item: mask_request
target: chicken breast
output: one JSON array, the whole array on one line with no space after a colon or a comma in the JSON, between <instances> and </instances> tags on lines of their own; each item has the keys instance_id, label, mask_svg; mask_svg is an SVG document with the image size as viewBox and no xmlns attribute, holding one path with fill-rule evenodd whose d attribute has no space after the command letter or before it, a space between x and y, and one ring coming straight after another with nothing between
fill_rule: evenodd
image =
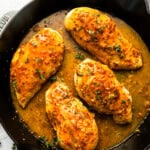
<instances>
[{"instance_id":1,"label":"chicken breast","mask_svg":"<svg viewBox=\"0 0 150 150\"><path fill-rule=\"evenodd\" d=\"M10 73L10 82L14 88L15 93L18 101L21 107L24 108L30 100L37 92L41 87L44 82L52 75L57 71L61 64L63 59L64 47L64 43L62 38L60 34L56 31L50 28L43 28L30 39L28 43L18 48L13 57L11 62Z\"/></svg>"},{"instance_id":2,"label":"chicken breast","mask_svg":"<svg viewBox=\"0 0 150 150\"><path fill-rule=\"evenodd\" d=\"M68 150L94 150L97 144L98 140L98 129L94 118L94 114L89 112L87 108L84 106L80 100L76 98L66 84L58 82L53 83L46 92L46 97L45 95L46 103L46 110L48 118L50 121L56 132L57 136L59 140L59 144L63 149Z\"/></svg>"},{"instance_id":3,"label":"chicken breast","mask_svg":"<svg viewBox=\"0 0 150 150\"><path fill-rule=\"evenodd\" d=\"M72 36L78 44L93 55L97 57L101 62L109 66L110 68L115 69L123 69L127 70L140 68L142 65L142 57L140 51L129 42L119 30L116 26L116 25L112 18L106 14L98 10L86 7L78 7L80 8L75 8L73 9L66 15L64 23L66 29L70 32Z\"/></svg>"},{"instance_id":4,"label":"chicken breast","mask_svg":"<svg viewBox=\"0 0 150 150\"><path fill-rule=\"evenodd\" d=\"M113 72L107 66L100 63L91 59L87 58L77 66L77 67L74 78L75 86L79 96L90 106L100 113L109 114L107 115L112 114L113 116L114 121L118 124L122 124L129 123L132 121L132 99L130 94L128 90L122 85L119 82L116 78Z\"/></svg>"}]
</instances>

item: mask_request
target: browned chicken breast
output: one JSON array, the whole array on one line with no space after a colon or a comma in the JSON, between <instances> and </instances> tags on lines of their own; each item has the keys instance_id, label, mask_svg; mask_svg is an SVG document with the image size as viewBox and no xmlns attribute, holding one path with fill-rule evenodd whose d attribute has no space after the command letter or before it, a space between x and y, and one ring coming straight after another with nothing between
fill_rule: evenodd
<instances>
[{"instance_id":1,"label":"browned chicken breast","mask_svg":"<svg viewBox=\"0 0 150 150\"><path fill-rule=\"evenodd\" d=\"M130 95L128 90L122 85L119 82L116 78L113 72L105 65L101 64L102 63L87 58L77 66L74 79L76 89L80 97L97 111L101 113L108 114L112 114L113 116L114 121L118 124L130 123L132 120L132 110L131 106L132 104L132 100L131 95Z\"/></svg>"},{"instance_id":2,"label":"browned chicken breast","mask_svg":"<svg viewBox=\"0 0 150 150\"><path fill-rule=\"evenodd\" d=\"M107 64L110 68L115 69L136 69L141 67L142 65L142 60L140 51L136 48L126 39L116 26L116 25L112 18L106 14L98 10L86 7L78 7L80 8L75 8L68 13L65 19L64 23L65 27L71 34L78 44L86 50L88 51L99 59L102 63Z\"/></svg>"},{"instance_id":3,"label":"browned chicken breast","mask_svg":"<svg viewBox=\"0 0 150 150\"><path fill-rule=\"evenodd\" d=\"M50 86L46 93L46 111L49 119L56 132L57 136L59 140L59 144L63 149L68 150L94 150L97 144L98 140L98 129L94 118L94 114L89 112L87 108L83 105L81 101L75 97L71 91L67 86L66 84L62 83L61 83L57 81Z\"/></svg>"},{"instance_id":4,"label":"browned chicken breast","mask_svg":"<svg viewBox=\"0 0 150 150\"><path fill-rule=\"evenodd\" d=\"M13 86L14 87L16 96L19 103L23 108L26 106L29 101L41 87L42 84L52 75L57 71L63 59L64 45L63 40L60 34L56 31L52 29L48 28L43 28L31 38L29 42L23 46L19 47L12 58L10 72L10 81Z\"/></svg>"}]
</instances>

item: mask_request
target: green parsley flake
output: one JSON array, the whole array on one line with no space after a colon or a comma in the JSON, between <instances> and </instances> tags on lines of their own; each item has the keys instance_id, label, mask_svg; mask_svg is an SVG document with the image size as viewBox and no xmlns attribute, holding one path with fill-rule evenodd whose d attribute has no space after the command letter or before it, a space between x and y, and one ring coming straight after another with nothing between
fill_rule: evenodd
<instances>
[{"instance_id":1,"label":"green parsley flake","mask_svg":"<svg viewBox=\"0 0 150 150\"><path fill-rule=\"evenodd\" d=\"M92 37L95 35L95 31L91 30L87 30L88 34Z\"/></svg>"},{"instance_id":2,"label":"green parsley flake","mask_svg":"<svg viewBox=\"0 0 150 150\"><path fill-rule=\"evenodd\" d=\"M36 42L32 42L32 45L35 47L37 47L37 43Z\"/></svg>"},{"instance_id":3,"label":"green parsley flake","mask_svg":"<svg viewBox=\"0 0 150 150\"><path fill-rule=\"evenodd\" d=\"M39 69L36 69L36 73L39 75L40 79L44 80L45 78L44 73L43 75Z\"/></svg>"},{"instance_id":4,"label":"green parsley flake","mask_svg":"<svg viewBox=\"0 0 150 150\"><path fill-rule=\"evenodd\" d=\"M29 63L29 58L26 58L25 63Z\"/></svg>"},{"instance_id":5,"label":"green parsley flake","mask_svg":"<svg viewBox=\"0 0 150 150\"><path fill-rule=\"evenodd\" d=\"M53 137L53 138L49 144L50 147L52 147L56 146L58 141L56 137Z\"/></svg>"},{"instance_id":6,"label":"green parsley flake","mask_svg":"<svg viewBox=\"0 0 150 150\"><path fill-rule=\"evenodd\" d=\"M121 53L121 49L120 45L115 45L114 47L115 51L119 53L120 51Z\"/></svg>"},{"instance_id":7,"label":"green parsley flake","mask_svg":"<svg viewBox=\"0 0 150 150\"><path fill-rule=\"evenodd\" d=\"M56 81L57 79L57 77L56 76L52 76L50 79L50 83L51 81L52 83Z\"/></svg>"},{"instance_id":8,"label":"green parsley flake","mask_svg":"<svg viewBox=\"0 0 150 150\"><path fill-rule=\"evenodd\" d=\"M99 33L102 33L104 31L105 27L106 26L101 26L101 27L97 29L98 34Z\"/></svg>"},{"instance_id":9,"label":"green parsley flake","mask_svg":"<svg viewBox=\"0 0 150 150\"><path fill-rule=\"evenodd\" d=\"M85 58L82 54L78 53L77 53L75 57L77 59L84 60Z\"/></svg>"},{"instance_id":10,"label":"green parsley flake","mask_svg":"<svg viewBox=\"0 0 150 150\"><path fill-rule=\"evenodd\" d=\"M13 81L12 84L15 89L17 88L17 82L15 81Z\"/></svg>"},{"instance_id":11,"label":"green parsley flake","mask_svg":"<svg viewBox=\"0 0 150 150\"><path fill-rule=\"evenodd\" d=\"M96 100L102 99L101 98L101 92L102 91L98 90L95 92Z\"/></svg>"},{"instance_id":12,"label":"green parsley flake","mask_svg":"<svg viewBox=\"0 0 150 150\"><path fill-rule=\"evenodd\" d=\"M126 100L122 100L122 102L120 103L125 104L126 102Z\"/></svg>"},{"instance_id":13,"label":"green parsley flake","mask_svg":"<svg viewBox=\"0 0 150 150\"><path fill-rule=\"evenodd\" d=\"M90 35L92 43L93 42L97 42L98 40L96 36L95 35L96 32L92 30L87 30L88 34Z\"/></svg>"},{"instance_id":14,"label":"green parsley flake","mask_svg":"<svg viewBox=\"0 0 150 150\"><path fill-rule=\"evenodd\" d=\"M78 29L78 31L82 31L80 30L84 29L81 25Z\"/></svg>"},{"instance_id":15,"label":"green parsley flake","mask_svg":"<svg viewBox=\"0 0 150 150\"><path fill-rule=\"evenodd\" d=\"M55 139L54 137L50 143L47 138L45 136L41 136L39 139L41 143L43 143L45 145L46 149L50 149L48 148L55 146L56 141L56 137Z\"/></svg>"},{"instance_id":16,"label":"green parsley flake","mask_svg":"<svg viewBox=\"0 0 150 150\"><path fill-rule=\"evenodd\" d=\"M93 73L93 72L92 68L88 67L87 70L86 75L92 75Z\"/></svg>"},{"instance_id":17,"label":"green parsley flake","mask_svg":"<svg viewBox=\"0 0 150 150\"><path fill-rule=\"evenodd\" d=\"M41 61L41 59L40 58L36 58L35 62L36 60L36 63L40 63Z\"/></svg>"}]
</instances>

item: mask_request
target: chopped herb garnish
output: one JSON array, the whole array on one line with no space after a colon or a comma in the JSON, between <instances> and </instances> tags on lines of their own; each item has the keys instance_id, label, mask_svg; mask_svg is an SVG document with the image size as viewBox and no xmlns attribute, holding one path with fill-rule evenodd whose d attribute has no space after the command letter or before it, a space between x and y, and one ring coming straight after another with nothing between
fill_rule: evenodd
<instances>
[{"instance_id":1,"label":"chopped herb garnish","mask_svg":"<svg viewBox=\"0 0 150 150\"><path fill-rule=\"evenodd\" d=\"M99 33L102 33L104 31L105 27L106 26L101 26L101 27L97 29L98 34Z\"/></svg>"},{"instance_id":2,"label":"chopped herb garnish","mask_svg":"<svg viewBox=\"0 0 150 150\"><path fill-rule=\"evenodd\" d=\"M36 63L38 63L42 60L40 58L36 58L35 62L36 60Z\"/></svg>"},{"instance_id":3,"label":"chopped herb garnish","mask_svg":"<svg viewBox=\"0 0 150 150\"><path fill-rule=\"evenodd\" d=\"M26 58L25 63L29 63L29 58Z\"/></svg>"},{"instance_id":4,"label":"chopped herb garnish","mask_svg":"<svg viewBox=\"0 0 150 150\"><path fill-rule=\"evenodd\" d=\"M56 144L57 138L55 136L50 143L47 138L45 136L41 136L39 139L41 143L43 143L45 145L46 149L50 149L48 148L55 146Z\"/></svg>"},{"instance_id":5,"label":"chopped herb garnish","mask_svg":"<svg viewBox=\"0 0 150 150\"><path fill-rule=\"evenodd\" d=\"M123 58L124 56L123 52L122 54L121 52L119 55L120 58Z\"/></svg>"},{"instance_id":6,"label":"chopped herb garnish","mask_svg":"<svg viewBox=\"0 0 150 150\"><path fill-rule=\"evenodd\" d=\"M113 92L112 94L109 95L109 99L111 99L111 100L117 97L116 96Z\"/></svg>"},{"instance_id":7,"label":"chopped herb garnish","mask_svg":"<svg viewBox=\"0 0 150 150\"><path fill-rule=\"evenodd\" d=\"M101 92L102 91L98 90L95 92L96 100L102 99L101 98Z\"/></svg>"},{"instance_id":8,"label":"chopped herb garnish","mask_svg":"<svg viewBox=\"0 0 150 150\"><path fill-rule=\"evenodd\" d=\"M120 45L115 45L114 48L116 52L121 52L121 48Z\"/></svg>"},{"instance_id":9,"label":"chopped herb garnish","mask_svg":"<svg viewBox=\"0 0 150 150\"><path fill-rule=\"evenodd\" d=\"M92 75L93 72L91 68L87 68L87 75Z\"/></svg>"},{"instance_id":10,"label":"chopped herb garnish","mask_svg":"<svg viewBox=\"0 0 150 150\"><path fill-rule=\"evenodd\" d=\"M57 140L57 138L55 136L50 143L51 146L54 146L56 144Z\"/></svg>"},{"instance_id":11,"label":"chopped herb garnish","mask_svg":"<svg viewBox=\"0 0 150 150\"><path fill-rule=\"evenodd\" d=\"M43 81L45 78L44 74L41 74L40 77Z\"/></svg>"},{"instance_id":12,"label":"chopped herb garnish","mask_svg":"<svg viewBox=\"0 0 150 150\"><path fill-rule=\"evenodd\" d=\"M79 32L81 30L84 29L81 25L78 29Z\"/></svg>"},{"instance_id":13,"label":"chopped herb garnish","mask_svg":"<svg viewBox=\"0 0 150 150\"><path fill-rule=\"evenodd\" d=\"M118 132L116 132L116 136L119 137L120 137L121 134Z\"/></svg>"},{"instance_id":14,"label":"chopped herb garnish","mask_svg":"<svg viewBox=\"0 0 150 150\"><path fill-rule=\"evenodd\" d=\"M61 82L64 82L64 78L60 78Z\"/></svg>"},{"instance_id":15,"label":"chopped herb garnish","mask_svg":"<svg viewBox=\"0 0 150 150\"><path fill-rule=\"evenodd\" d=\"M91 30L87 30L87 31L91 38L91 41L97 42L98 40L96 36L95 38L95 31Z\"/></svg>"},{"instance_id":16,"label":"chopped herb garnish","mask_svg":"<svg viewBox=\"0 0 150 150\"><path fill-rule=\"evenodd\" d=\"M77 46L73 47L78 50L81 49Z\"/></svg>"},{"instance_id":17,"label":"chopped herb garnish","mask_svg":"<svg viewBox=\"0 0 150 150\"><path fill-rule=\"evenodd\" d=\"M54 82L58 79L57 78L56 76L52 76L50 79L50 82Z\"/></svg>"},{"instance_id":18,"label":"chopped herb garnish","mask_svg":"<svg viewBox=\"0 0 150 150\"><path fill-rule=\"evenodd\" d=\"M87 30L88 34L92 37L95 35L95 31L89 30Z\"/></svg>"},{"instance_id":19,"label":"chopped herb garnish","mask_svg":"<svg viewBox=\"0 0 150 150\"><path fill-rule=\"evenodd\" d=\"M100 86L101 85L97 82L92 83L96 86Z\"/></svg>"},{"instance_id":20,"label":"chopped herb garnish","mask_svg":"<svg viewBox=\"0 0 150 150\"><path fill-rule=\"evenodd\" d=\"M61 139L59 138L57 138L57 143L61 143Z\"/></svg>"},{"instance_id":21,"label":"chopped herb garnish","mask_svg":"<svg viewBox=\"0 0 150 150\"><path fill-rule=\"evenodd\" d=\"M77 59L84 60L85 58L81 53L77 53L75 57Z\"/></svg>"},{"instance_id":22,"label":"chopped herb garnish","mask_svg":"<svg viewBox=\"0 0 150 150\"><path fill-rule=\"evenodd\" d=\"M40 136L42 137L39 137L40 142L45 143L46 139L46 137L44 136Z\"/></svg>"},{"instance_id":23,"label":"chopped herb garnish","mask_svg":"<svg viewBox=\"0 0 150 150\"><path fill-rule=\"evenodd\" d=\"M96 17L100 17L102 15L100 14L96 14Z\"/></svg>"},{"instance_id":24,"label":"chopped herb garnish","mask_svg":"<svg viewBox=\"0 0 150 150\"><path fill-rule=\"evenodd\" d=\"M36 69L36 73L39 75L40 79L44 80L45 78L44 73L43 75L39 69Z\"/></svg>"},{"instance_id":25,"label":"chopped herb garnish","mask_svg":"<svg viewBox=\"0 0 150 150\"><path fill-rule=\"evenodd\" d=\"M57 139L58 138L54 137L49 144L50 147L52 147L56 145L57 143Z\"/></svg>"},{"instance_id":26,"label":"chopped herb garnish","mask_svg":"<svg viewBox=\"0 0 150 150\"><path fill-rule=\"evenodd\" d=\"M126 102L126 100L122 100L122 102L120 103L125 104Z\"/></svg>"},{"instance_id":27,"label":"chopped herb garnish","mask_svg":"<svg viewBox=\"0 0 150 150\"><path fill-rule=\"evenodd\" d=\"M32 42L32 44L35 48L37 45L37 43L36 42Z\"/></svg>"},{"instance_id":28,"label":"chopped herb garnish","mask_svg":"<svg viewBox=\"0 0 150 150\"><path fill-rule=\"evenodd\" d=\"M12 84L15 89L17 88L17 82L15 81L13 81Z\"/></svg>"},{"instance_id":29,"label":"chopped herb garnish","mask_svg":"<svg viewBox=\"0 0 150 150\"><path fill-rule=\"evenodd\" d=\"M98 39L96 37L92 37L92 41L94 42L98 42Z\"/></svg>"},{"instance_id":30,"label":"chopped herb garnish","mask_svg":"<svg viewBox=\"0 0 150 150\"><path fill-rule=\"evenodd\" d=\"M91 111L95 111L96 110L92 107L94 106L90 106L87 108Z\"/></svg>"},{"instance_id":31,"label":"chopped herb garnish","mask_svg":"<svg viewBox=\"0 0 150 150\"><path fill-rule=\"evenodd\" d=\"M118 98L118 91L116 89L114 92L109 94L109 99L112 99L110 100Z\"/></svg>"}]
</instances>

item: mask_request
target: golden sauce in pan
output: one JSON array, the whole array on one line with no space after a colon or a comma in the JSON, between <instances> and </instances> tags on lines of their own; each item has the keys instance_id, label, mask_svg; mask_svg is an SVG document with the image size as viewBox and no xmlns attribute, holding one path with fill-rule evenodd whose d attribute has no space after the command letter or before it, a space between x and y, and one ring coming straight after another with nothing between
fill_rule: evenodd
<instances>
[{"instance_id":1,"label":"golden sauce in pan","mask_svg":"<svg viewBox=\"0 0 150 150\"><path fill-rule=\"evenodd\" d=\"M114 71L119 81L124 84L126 88L130 91L133 99L133 120L131 124L125 125L119 125L115 124L111 116L109 116L98 114L95 115L99 131L99 142L96 149L99 150L108 148L120 143L128 137L134 132L136 131L141 123L147 115L148 106L150 109L150 95L149 97L150 89L150 79L149 75L150 69L150 56L147 48L144 43L136 32L130 27L125 23L119 19L114 18L117 25L123 33L125 37L137 47L139 48L142 53L143 60L144 64L142 68L138 70L134 71ZM81 62L83 58L89 57L95 59L95 58L90 55L82 50L74 41L68 33L64 28L63 24L64 18L67 12L68 11L61 11L56 13L55 13L44 19L31 28L28 34L24 39L21 44L26 43L32 36L34 34L41 28L46 27L50 27L57 30L61 34L64 39L65 45L65 53L64 60L62 66L59 71L55 76L57 80L65 81L69 87L75 92L73 81L74 71L77 65ZM34 97L25 109L23 109L19 106L17 101L12 93L14 105L21 119L28 126L29 130L33 132L36 137L43 137L43 136L47 138L50 143L53 138L54 134L53 129L48 121L45 110L45 102L44 95L46 90L51 83L50 79L43 87Z\"/></svg>"}]
</instances>

